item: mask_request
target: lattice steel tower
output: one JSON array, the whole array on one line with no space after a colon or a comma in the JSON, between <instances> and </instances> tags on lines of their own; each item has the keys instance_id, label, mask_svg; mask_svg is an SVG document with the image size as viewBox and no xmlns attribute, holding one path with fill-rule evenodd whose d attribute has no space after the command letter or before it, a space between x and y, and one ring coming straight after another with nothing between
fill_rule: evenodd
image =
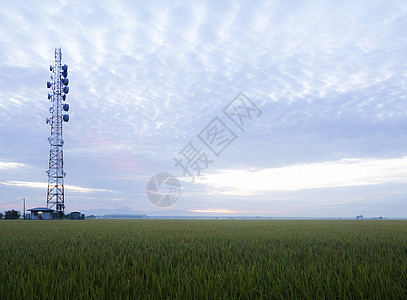
<instances>
[{"instance_id":1,"label":"lattice steel tower","mask_svg":"<svg viewBox=\"0 0 407 300\"><path fill-rule=\"evenodd\" d=\"M47 82L47 86L50 90L48 97L52 104L49 110L51 117L46 119L46 123L50 125L51 130L51 134L48 139L50 146L48 177L47 204L47 208L54 209L58 212L59 216L63 215L65 207L64 190L64 178L66 174L63 167L63 145L62 124L69 121L69 115L64 113L69 110L69 104L64 103L64 102L69 91L68 82L68 65L62 65L62 54L60 46L59 48L55 48L55 64L50 66L51 76L51 81Z\"/></svg>"}]
</instances>

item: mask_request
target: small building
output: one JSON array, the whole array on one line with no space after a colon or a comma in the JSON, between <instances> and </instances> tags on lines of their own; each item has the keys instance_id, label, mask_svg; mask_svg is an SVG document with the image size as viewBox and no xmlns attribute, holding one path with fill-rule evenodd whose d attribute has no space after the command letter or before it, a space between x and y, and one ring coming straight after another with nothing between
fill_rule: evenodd
<instances>
[{"instance_id":1,"label":"small building","mask_svg":"<svg viewBox=\"0 0 407 300\"><path fill-rule=\"evenodd\" d=\"M71 212L68 216L69 219L72 220L83 220L85 219L85 215L80 213L81 212Z\"/></svg>"},{"instance_id":2,"label":"small building","mask_svg":"<svg viewBox=\"0 0 407 300\"><path fill-rule=\"evenodd\" d=\"M27 209L31 212L31 220L51 220L52 218L52 212L55 210L51 209L42 207L38 207L38 208Z\"/></svg>"}]
</instances>

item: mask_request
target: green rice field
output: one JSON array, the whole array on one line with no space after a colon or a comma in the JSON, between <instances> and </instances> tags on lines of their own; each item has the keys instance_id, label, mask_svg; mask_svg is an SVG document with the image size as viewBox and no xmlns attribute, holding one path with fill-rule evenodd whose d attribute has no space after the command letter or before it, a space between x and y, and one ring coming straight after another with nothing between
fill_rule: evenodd
<instances>
[{"instance_id":1,"label":"green rice field","mask_svg":"<svg viewBox=\"0 0 407 300\"><path fill-rule=\"evenodd\" d=\"M354 221L336 220L329 221L257 220L147 220L30 221L0 221L0 299L266 299L407 299L407 221L373 220Z\"/></svg>"}]
</instances>

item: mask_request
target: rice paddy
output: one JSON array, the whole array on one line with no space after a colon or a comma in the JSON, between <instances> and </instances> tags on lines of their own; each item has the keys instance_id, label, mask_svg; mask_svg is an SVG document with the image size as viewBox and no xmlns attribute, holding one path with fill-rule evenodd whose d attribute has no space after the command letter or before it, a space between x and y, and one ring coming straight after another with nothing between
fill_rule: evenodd
<instances>
[{"instance_id":1,"label":"rice paddy","mask_svg":"<svg viewBox=\"0 0 407 300\"><path fill-rule=\"evenodd\" d=\"M403 299L407 299L407 221L341 221L223 220L96 220L74 221L4 221L0 222L0 299L243 299Z\"/></svg>"}]
</instances>

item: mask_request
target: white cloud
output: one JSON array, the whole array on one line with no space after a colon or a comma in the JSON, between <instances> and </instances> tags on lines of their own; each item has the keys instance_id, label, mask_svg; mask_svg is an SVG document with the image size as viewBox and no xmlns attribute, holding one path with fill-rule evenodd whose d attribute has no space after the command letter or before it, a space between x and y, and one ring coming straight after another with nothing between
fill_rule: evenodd
<instances>
[{"instance_id":1,"label":"white cloud","mask_svg":"<svg viewBox=\"0 0 407 300\"><path fill-rule=\"evenodd\" d=\"M8 181L0 182L0 184L2 184L8 186L15 186L19 187L36 188L45 189L48 187L48 183L44 182L32 182L22 181L6 180ZM69 191L81 193L85 193L106 192L113 192L112 190L104 189L93 188L79 187L81 186L64 185L65 189Z\"/></svg>"},{"instance_id":2,"label":"white cloud","mask_svg":"<svg viewBox=\"0 0 407 300\"><path fill-rule=\"evenodd\" d=\"M12 169L24 167L25 165L21 163L7 162L1 162L0 160L0 170L5 169Z\"/></svg>"},{"instance_id":3,"label":"white cloud","mask_svg":"<svg viewBox=\"0 0 407 300\"><path fill-rule=\"evenodd\" d=\"M252 195L263 194L272 191L293 191L305 189L315 189L339 187L352 186L377 185L387 183L400 183L407 182L407 155L406 157L390 159L344 159L337 161L333 161L286 166L279 168L270 168L258 170L224 170L219 173L205 175L198 181L210 186L210 188L222 195Z\"/></svg>"},{"instance_id":4,"label":"white cloud","mask_svg":"<svg viewBox=\"0 0 407 300\"><path fill-rule=\"evenodd\" d=\"M209 208L207 209L193 209L189 210L190 212L205 213L225 214L238 214L257 213L273 213L277 211L264 211L244 210L239 210L225 209L213 208Z\"/></svg>"},{"instance_id":5,"label":"white cloud","mask_svg":"<svg viewBox=\"0 0 407 300\"><path fill-rule=\"evenodd\" d=\"M88 193L105 192L114 192L113 190L96 188L89 188L77 186L67 185L65 185L66 190L81 193Z\"/></svg>"}]
</instances>

